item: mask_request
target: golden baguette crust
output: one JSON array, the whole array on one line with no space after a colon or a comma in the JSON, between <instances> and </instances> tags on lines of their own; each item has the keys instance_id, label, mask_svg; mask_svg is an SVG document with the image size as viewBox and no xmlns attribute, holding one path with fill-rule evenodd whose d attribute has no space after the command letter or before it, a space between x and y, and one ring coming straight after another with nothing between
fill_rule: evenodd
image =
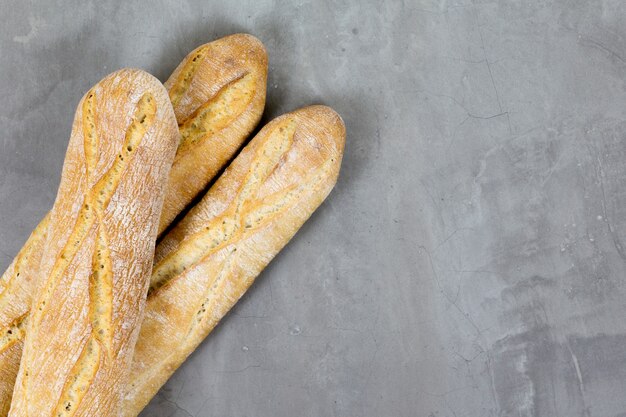
<instances>
[{"instance_id":1,"label":"golden baguette crust","mask_svg":"<svg viewBox=\"0 0 626 417\"><path fill-rule=\"evenodd\" d=\"M35 278L31 273L34 265L38 265L45 241L46 232L49 221L48 213L33 232L22 249L7 270L0 279L0 416L7 416L9 409L15 380L19 367L25 332L31 301L31 292Z\"/></svg>"},{"instance_id":2,"label":"golden baguette crust","mask_svg":"<svg viewBox=\"0 0 626 417\"><path fill-rule=\"evenodd\" d=\"M137 416L163 384L210 332L249 287L261 271L284 246L327 196L335 184L339 172L345 141L345 127L338 114L325 106L310 106L282 116L268 123L243 150L207 194L163 240L157 247L145 316L134 355L129 385L123 408L125 417Z\"/></svg>"},{"instance_id":3,"label":"golden baguette crust","mask_svg":"<svg viewBox=\"0 0 626 417\"><path fill-rule=\"evenodd\" d=\"M176 157L177 161L170 172L169 196L178 200L169 204L165 200L159 228L159 235L195 195L192 189L187 189L184 197L178 198L176 193L182 193L189 176L200 176L200 169L205 177L198 179L197 183L210 182L232 156L232 149L237 149L245 138L241 133L251 131L261 115L265 99L267 68L267 55L262 44L250 35L236 34L200 47L213 46L205 49L204 59L197 62L197 74L203 78L190 78L188 89L172 91L181 85L175 82L177 76L173 75L168 82L170 95L181 97L173 110L179 114L180 131L189 133L194 120L200 120L203 126L222 128L215 136L219 141L208 135L206 140L200 140L204 135L194 135L196 145L190 145L191 141L187 139L186 146ZM0 417L7 417L22 350L25 327L31 303L32 275L36 275L46 234L48 216L46 216L17 255L14 261L0 278ZM232 116L232 112L197 112L199 108L215 110L223 105L224 99L229 99L228 105L242 112L235 117L225 118L224 114ZM245 85L241 83L232 83L232 74L250 74ZM177 70L179 75L184 62L190 61L189 56ZM247 105L241 105L249 97L253 97Z\"/></svg>"},{"instance_id":4,"label":"golden baguette crust","mask_svg":"<svg viewBox=\"0 0 626 417\"><path fill-rule=\"evenodd\" d=\"M126 69L111 74L94 86L82 99L76 112L57 197L51 213L32 304L22 358L11 405L9 416L116 416L120 414L121 400L143 312L145 292L148 286L154 248L167 177L174 157L178 140L177 124L166 90L154 77L140 70Z\"/></svg>"},{"instance_id":5,"label":"golden baguette crust","mask_svg":"<svg viewBox=\"0 0 626 417\"><path fill-rule=\"evenodd\" d=\"M181 135L181 142L171 172L160 227L160 233L173 221L175 217L205 189L211 180L235 154L260 120L265 105L268 59L264 46L257 38L246 34L235 34L198 47L185 58L165 83L175 110Z\"/></svg>"}]
</instances>

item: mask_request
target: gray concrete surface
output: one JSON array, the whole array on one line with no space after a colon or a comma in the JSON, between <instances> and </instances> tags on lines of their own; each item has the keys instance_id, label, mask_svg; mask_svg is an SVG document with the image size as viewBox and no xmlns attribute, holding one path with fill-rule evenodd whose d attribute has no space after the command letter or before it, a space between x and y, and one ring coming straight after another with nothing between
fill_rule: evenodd
<instances>
[{"instance_id":1,"label":"gray concrete surface","mask_svg":"<svg viewBox=\"0 0 626 417\"><path fill-rule=\"evenodd\" d=\"M285 1L72 1L46 2L3 0L0 6L0 267L4 270L54 198L74 109L81 95L106 73L125 66L142 67L164 80L185 54L201 43L241 30L255 34L267 44L271 62L266 119L311 102L331 105L343 115L349 132L341 180L330 198L258 280L246 296L160 393L142 416L262 416L587 417L626 417L626 186L626 4L621 0L414 0L381 2Z\"/></svg>"}]
</instances>

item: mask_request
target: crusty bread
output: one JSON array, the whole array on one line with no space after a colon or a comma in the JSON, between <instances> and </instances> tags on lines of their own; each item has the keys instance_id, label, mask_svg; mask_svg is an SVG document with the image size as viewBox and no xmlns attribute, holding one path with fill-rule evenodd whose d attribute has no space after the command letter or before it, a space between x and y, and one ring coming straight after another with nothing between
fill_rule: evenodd
<instances>
[{"instance_id":1,"label":"crusty bread","mask_svg":"<svg viewBox=\"0 0 626 417\"><path fill-rule=\"evenodd\" d=\"M173 104L181 135L181 141L170 176L160 227L160 231L164 230L184 208L192 202L207 186L211 180L235 154L260 120L265 104L267 76L267 54L261 42L251 35L235 34L201 46L190 53L175 70L165 84Z\"/></svg>"},{"instance_id":2,"label":"crusty bread","mask_svg":"<svg viewBox=\"0 0 626 417\"><path fill-rule=\"evenodd\" d=\"M120 70L106 77L92 88L81 100L76 113L56 201L50 214L46 240L36 282L37 293L33 298L20 368L16 382L9 415L13 417L32 416L118 416L145 302L166 182L178 143L177 123L166 90L157 79L140 70Z\"/></svg>"},{"instance_id":3,"label":"crusty bread","mask_svg":"<svg viewBox=\"0 0 626 417\"><path fill-rule=\"evenodd\" d=\"M22 249L9 267L0 279L0 416L5 417L8 413L15 380L19 367L28 315L30 309L32 288L34 284L35 277L32 273L34 266L38 265L44 245L46 233L49 222L49 213L35 229Z\"/></svg>"},{"instance_id":4,"label":"crusty bread","mask_svg":"<svg viewBox=\"0 0 626 417\"><path fill-rule=\"evenodd\" d=\"M189 128L193 123L200 124L205 131L202 135L196 135L193 146L188 142L178 153L170 173L169 188L160 221L159 235L178 214L213 178L230 159L259 120L264 107L267 75L267 55L261 42L249 35L235 34L199 47L196 51L203 51L202 59L198 62L197 53L188 55L167 82L169 95L177 101L174 110L178 117L181 132L190 132ZM48 215L39 225L0 279L0 417L7 417L21 355L26 322L31 303L32 283L38 267L46 235ZM178 82L184 67L196 57L194 71L183 71L191 77L186 82ZM191 185L187 179L194 177L194 181ZM243 73L245 78L244 83L240 77Z\"/></svg>"},{"instance_id":5,"label":"crusty bread","mask_svg":"<svg viewBox=\"0 0 626 417\"><path fill-rule=\"evenodd\" d=\"M134 355L129 385L123 409L124 417L137 416L159 389L244 293L263 269L285 245L331 191L338 176L345 140L345 128L340 117L327 106L310 106L282 116L269 123L244 149L204 197L173 230L168 233L157 248L145 316Z\"/></svg>"}]
</instances>

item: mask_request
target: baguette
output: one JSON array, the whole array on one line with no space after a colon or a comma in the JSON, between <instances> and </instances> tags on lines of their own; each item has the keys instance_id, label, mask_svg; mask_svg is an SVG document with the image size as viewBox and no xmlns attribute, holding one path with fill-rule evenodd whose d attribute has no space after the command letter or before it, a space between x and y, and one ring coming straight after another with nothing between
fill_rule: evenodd
<instances>
[{"instance_id":1,"label":"baguette","mask_svg":"<svg viewBox=\"0 0 626 417\"><path fill-rule=\"evenodd\" d=\"M140 70L120 70L104 78L83 97L76 112L57 197L51 213L36 285L38 291L33 300L22 357L9 414L13 417L28 416L119 416L123 388L138 333L137 329L143 313L145 291L148 287L154 247L166 184L178 141L176 119L165 89L154 77Z\"/></svg>"},{"instance_id":2,"label":"baguette","mask_svg":"<svg viewBox=\"0 0 626 417\"><path fill-rule=\"evenodd\" d=\"M263 128L211 188L208 193L162 241L157 247L145 315L133 360L128 388L123 407L124 417L136 417L172 374L195 349L250 286L257 276L290 239L328 195L335 183L339 172L345 140L345 128L338 114L325 106L311 106L279 117Z\"/></svg>"},{"instance_id":3,"label":"baguette","mask_svg":"<svg viewBox=\"0 0 626 417\"><path fill-rule=\"evenodd\" d=\"M178 121L181 139L171 172L159 230L163 231L185 207L191 203L235 154L260 120L265 104L267 76L267 54L261 42L253 36L238 33L204 45L191 52L181 63L165 83Z\"/></svg>"},{"instance_id":4,"label":"baguette","mask_svg":"<svg viewBox=\"0 0 626 417\"><path fill-rule=\"evenodd\" d=\"M196 56L192 53L188 55L168 81L170 97L179 97L174 108L181 132L197 120L209 128L193 147L188 144L178 152L171 170L167 193L159 227L159 235L189 202L195 198L201 184L210 182L232 156L233 149L238 149L260 118L265 103L267 71L267 54L261 42L249 35L237 34L203 45L196 50L204 50L202 61L196 60L195 75L184 89L176 81L184 66ZM0 417L8 415L15 380L19 367L26 325L31 302L32 287L36 277L49 220L48 214L37 227L0 280ZM249 77L245 85L232 81L241 73ZM195 175L195 188L187 188L187 176ZM221 110L207 116L199 109ZM173 202L169 200L179 195L184 195ZM231 114L226 120L222 114ZM210 145L212 152L206 151ZM198 173L202 170L204 178Z\"/></svg>"},{"instance_id":5,"label":"baguette","mask_svg":"<svg viewBox=\"0 0 626 417\"><path fill-rule=\"evenodd\" d=\"M0 280L0 416L4 417L8 415L15 380L18 372L23 345L27 320L29 314L34 277L30 272L38 265L43 249L50 216L49 212L36 228Z\"/></svg>"}]
</instances>

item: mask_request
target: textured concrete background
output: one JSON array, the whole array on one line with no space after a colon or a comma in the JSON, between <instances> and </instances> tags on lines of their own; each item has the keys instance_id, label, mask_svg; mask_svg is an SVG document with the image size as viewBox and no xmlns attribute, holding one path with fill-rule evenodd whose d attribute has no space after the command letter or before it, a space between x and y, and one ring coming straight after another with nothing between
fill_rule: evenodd
<instances>
[{"instance_id":1,"label":"textured concrete background","mask_svg":"<svg viewBox=\"0 0 626 417\"><path fill-rule=\"evenodd\" d=\"M266 120L303 105L325 102L343 114L349 132L342 176L332 196L258 280L247 295L155 399L143 416L383 416L470 417L507 416L626 417L626 187L626 3L621 0L409 0L400 2L278 1L221 2L196 0L167 2L75 1L44 2L7 0L0 1L0 267L4 270L53 200L75 107L81 95L104 75L123 66L142 67L164 80L183 57L197 45L233 32L248 31L265 42L271 58Z\"/></svg>"}]
</instances>

